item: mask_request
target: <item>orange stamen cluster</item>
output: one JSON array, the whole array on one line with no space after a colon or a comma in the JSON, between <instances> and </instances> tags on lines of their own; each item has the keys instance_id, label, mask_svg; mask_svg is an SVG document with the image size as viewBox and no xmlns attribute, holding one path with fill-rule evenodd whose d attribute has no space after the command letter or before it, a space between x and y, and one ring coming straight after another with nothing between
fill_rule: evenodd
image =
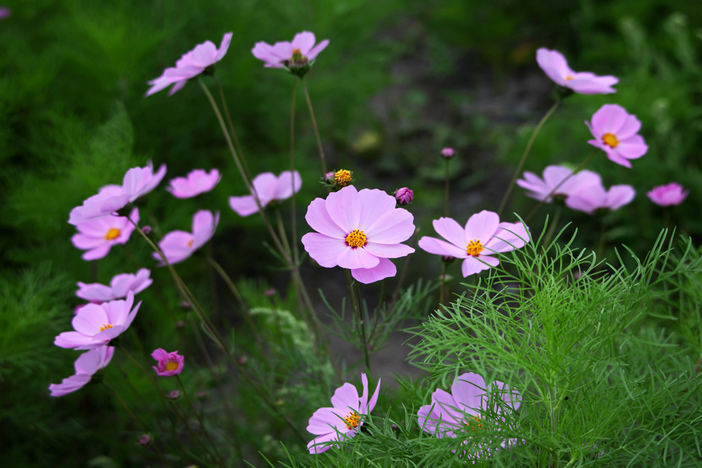
<instances>
[{"instance_id":1,"label":"orange stamen cluster","mask_svg":"<svg viewBox=\"0 0 702 468\"><path fill-rule=\"evenodd\" d=\"M473 256L477 256L485 249L479 240L471 240L468 244L466 248L466 253L469 255Z\"/></svg>"},{"instance_id":2,"label":"orange stamen cluster","mask_svg":"<svg viewBox=\"0 0 702 468\"><path fill-rule=\"evenodd\" d=\"M119 237L120 233L121 233L119 229L115 228L110 228L105 235L105 239L109 241L113 240Z\"/></svg>"},{"instance_id":3,"label":"orange stamen cluster","mask_svg":"<svg viewBox=\"0 0 702 468\"><path fill-rule=\"evenodd\" d=\"M165 368L167 371L172 371L177 370L178 366L178 362L176 361L169 360L166 365Z\"/></svg>"},{"instance_id":4,"label":"orange stamen cluster","mask_svg":"<svg viewBox=\"0 0 702 468\"><path fill-rule=\"evenodd\" d=\"M354 229L346 236L345 241L347 245L353 248L364 247L367 243L367 236L362 230Z\"/></svg>"},{"instance_id":5,"label":"orange stamen cluster","mask_svg":"<svg viewBox=\"0 0 702 468\"><path fill-rule=\"evenodd\" d=\"M102 325L99 330L101 332L105 330L113 328L113 325L109 323Z\"/></svg>"},{"instance_id":6,"label":"orange stamen cluster","mask_svg":"<svg viewBox=\"0 0 702 468\"><path fill-rule=\"evenodd\" d=\"M360 422L360 415L355 411L350 412L346 417L342 418L348 429L353 429L357 428Z\"/></svg>"},{"instance_id":7,"label":"orange stamen cluster","mask_svg":"<svg viewBox=\"0 0 702 468\"><path fill-rule=\"evenodd\" d=\"M340 169L334 173L334 181L337 186L342 187L346 186L352 182L352 175L351 171L344 169Z\"/></svg>"},{"instance_id":8,"label":"orange stamen cluster","mask_svg":"<svg viewBox=\"0 0 702 468\"><path fill-rule=\"evenodd\" d=\"M614 134L610 133L605 133L602 138L604 143L608 146L612 148L616 148L617 147L619 143L617 138Z\"/></svg>"}]
</instances>

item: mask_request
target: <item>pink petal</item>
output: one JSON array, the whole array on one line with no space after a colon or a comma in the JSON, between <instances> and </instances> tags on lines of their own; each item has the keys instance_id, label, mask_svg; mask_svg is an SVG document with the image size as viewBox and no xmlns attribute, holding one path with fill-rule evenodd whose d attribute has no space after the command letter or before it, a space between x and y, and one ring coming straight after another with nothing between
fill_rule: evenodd
<instances>
[{"instance_id":1,"label":"pink petal","mask_svg":"<svg viewBox=\"0 0 702 468\"><path fill-rule=\"evenodd\" d=\"M495 258L488 255L481 255L477 257L470 256L465 259L462 264L462 273L464 277L466 277L480 272L496 266L499 264L499 260Z\"/></svg>"},{"instance_id":2,"label":"pink petal","mask_svg":"<svg viewBox=\"0 0 702 468\"><path fill-rule=\"evenodd\" d=\"M258 208L253 196L251 194L246 196L233 196L229 198L229 204L232 209L240 216L245 217L257 212L258 212Z\"/></svg>"},{"instance_id":3,"label":"pink petal","mask_svg":"<svg viewBox=\"0 0 702 468\"><path fill-rule=\"evenodd\" d=\"M94 249L89 250L82 255L82 258L87 261L97 260L98 259L103 258L109 253L112 244L108 244L94 248Z\"/></svg>"},{"instance_id":4,"label":"pink petal","mask_svg":"<svg viewBox=\"0 0 702 468\"><path fill-rule=\"evenodd\" d=\"M320 454L332 448L335 444L328 443L332 441L337 441L339 437L336 432L331 432L326 434L318 436L309 442L307 446L310 454Z\"/></svg>"},{"instance_id":5,"label":"pink petal","mask_svg":"<svg viewBox=\"0 0 702 468\"><path fill-rule=\"evenodd\" d=\"M397 208L387 212L367 228L366 232L369 241L384 244L394 244L402 242L408 239L414 233L415 229L413 222L414 216L408 211L401 208Z\"/></svg>"},{"instance_id":6,"label":"pink petal","mask_svg":"<svg viewBox=\"0 0 702 468\"><path fill-rule=\"evenodd\" d=\"M344 248L339 254L336 260L337 263L340 267L352 269L361 268L372 268L378 265L379 261L378 257L373 255L362 247L354 248L345 245Z\"/></svg>"},{"instance_id":7,"label":"pink petal","mask_svg":"<svg viewBox=\"0 0 702 468\"><path fill-rule=\"evenodd\" d=\"M65 378L60 384L52 384L49 386L50 396L55 397L60 397L78 390L87 384L91 379L92 375L78 374Z\"/></svg>"},{"instance_id":8,"label":"pink petal","mask_svg":"<svg viewBox=\"0 0 702 468\"><path fill-rule=\"evenodd\" d=\"M616 104L605 104L599 109L595 113L592 118L592 125L596 132L600 135L607 133L612 133L616 135L618 131L622 126L627 118L628 114L624 108Z\"/></svg>"},{"instance_id":9,"label":"pink petal","mask_svg":"<svg viewBox=\"0 0 702 468\"><path fill-rule=\"evenodd\" d=\"M364 284L368 284L385 279L386 278L395 276L397 272L396 267L393 262L385 258L380 258L377 266L373 268L369 268L365 269L361 268L351 270L352 277L357 281Z\"/></svg>"},{"instance_id":10,"label":"pink petal","mask_svg":"<svg viewBox=\"0 0 702 468\"><path fill-rule=\"evenodd\" d=\"M338 239L344 239L348 233L340 228L329 215L326 208L326 200L320 198L316 198L309 204L305 218L307 222L314 230L327 236Z\"/></svg>"},{"instance_id":11,"label":"pink petal","mask_svg":"<svg viewBox=\"0 0 702 468\"><path fill-rule=\"evenodd\" d=\"M373 255L383 258L397 258L406 256L414 252L414 249L404 244L380 244L373 242L368 242L364 248Z\"/></svg>"},{"instance_id":12,"label":"pink petal","mask_svg":"<svg viewBox=\"0 0 702 468\"><path fill-rule=\"evenodd\" d=\"M639 131L641 127L641 123L637 117L629 114L620 128L617 133L617 138L621 141L625 140L630 137L634 135Z\"/></svg>"},{"instance_id":13,"label":"pink petal","mask_svg":"<svg viewBox=\"0 0 702 468\"><path fill-rule=\"evenodd\" d=\"M443 217L433 221L433 226L437 233L443 237L449 242L454 245L462 251L464 250L467 245L467 240L465 236L465 230L454 220L451 218Z\"/></svg>"},{"instance_id":14,"label":"pink petal","mask_svg":"<svg viewBox=\"0 0 702 468\"><path fill-rule=\"evenodd\" d=\"M299 49L303 56L307 56L309 52L315 44L316 39L314 34L307 31L303 31L295 35L292 41L292 49Z\"/></svg>"},{"instance_id":15,"label":"pink petal","mask_svg":"<svg viewBox=\"0 0 702 468\"><path fill-rule=\"evenodd\" d=\"M232 32L226 32L223 37L218 50L215 57L215 61L221 60L227 52L232 38L233 34Z\"/></svg>"},{"instance_id":16,"label":"pink petal","mask_svg":"<svg viewBox=\"0 0 702 468\"><path fill-rule=\"evenodd\" d=\"M360 203L360 208L359 227L366 231L366 234L370 234L371 229L377 221L387 214L393 212L396 206L396 201L394 197L379 189L363 189L358 192L358 196Z\"/></svg>"},{"instance_id":17,"label":"pink petal","mask_svg":"<svg viewBox=\"0 0 702 468\"><path fill-rule=\"evenodd\" d=\"M483 408L482 401L482 397L486 392L486 386L483 378L479 374L473 373L464 373L454 379L451 390L452 395L458 406L462 410L468 412L467 407L476 412Z\"/></svg>"},{"instance_id":18,"label":"pink petal","mask_svg":"<svg viewBox=\"0 0 702 468\"><path fill-rule=\"evenodd\" d=\"M91 336L99 333L101 327L106 324L111 323L106 311L102 305L88 304L80 309L74 317L72 321L72 327L78 332L88 336Z\"/></svg>"},{"instance_id":19,"label":"pink petal","mask_svg":"<svg viewBox=\"0 0 702 468\"><path fill-rule=\"evenodd\" d=\"M360 409L358 392L355 386L347 382L336 389L331 399L334 409L342 411L359 411Z\"/></svg>"},{"instance_id":20,"label":"pink petal","mask_svg":"<svg viewBox=\"0 0 702 468\"><path fill-rule=\"evenodd\" d=\"M349 248L342 239L334 238L329 237L323 234L315 233L306 233L301 240L305 249L312 258L320 265L327 268L338 266L337 260L343 251Z\"/></svg>"},{"instance_id":21,"label":"pink petal","mask_svg":"<svg viewBox=\"0 0 702 468\"><path fill-rule=\"evenodd\" d=\"M609 209L614 210L630 203L635 198L635 189L629 185L613 185L607 193L606 204Z\"/></svg>"},{"instance_id":22,"label":"pink petal","mask_svg":"<svg viewBox=\"0 0 702 468\"><path fill-rule=\"evenodd\" d=\"M329 43L329 39L325 39L318 44L314 47L306 54L308 59L308 60L312 61L315 60L318 55L327 47Z\"/></svg>"},{"instance_id":23,"label":"pink petal","mask_svg":"<svg viewBox=\"0 0 702 468\"><path fill-rule=\"evenodd\" d=\"M455 246L455 245L433 237L424 236L419 240L418 245L419 247L429 253L444 256L451 256L457 258L463 258L467 256L466 251Z\"/></svg>"},{"instance_id":24,"label":"pink petal","mask_svg":"<svg viewBox=\"0 0 702 468\"><path fill-rule=\"evenodd\" d=\"M273 173L268 172L257 175L252 181L252 185L255 193L258 197L259 202L262 207L264 207L273 200L275 195L278 179Z\"/></svg>"},{"instance_id":25,"label":"pink petal","mask_svg":"<svg viewBox=\"0 0 702 468\"><path fill-rule=\"evenodd\" d=\"M496 231L499 223L499 216L493 212L485 210L471 216L468 220L465 227L465 239L469 240L478 240L483 244L487 243Z\"/></svg>"},{"instance_id":26,"label":"pink petal","mask_svg":"<svg viewBox=\"0 0 702 468\"><path fill-rule=\"evenodd\" d=\"M331 432L333 433L337 430L342 431L347 429L347 428L342 418L347 414L340 408L323 407L316 410L309 420L306 430L311 433L317 435L327 434Z\"/></svg>"},{"instance_id":27,"label":"pink petal","mask_svg":"<svg viewBox=\"0 0 702 468\"><path fill-rule=\"evenodd\" d=\"M376 388L368 403L368 408L366 414L369 414L374 408L376 406L379 395L379 392L381 383L381 379L379 378L377 383Z\"/></svg>"},{"instance_id":28,"label":"pink petal","mask_svg":"<svg viewBox=\"0 0 702 468\"><path fill-rule=\"evenodd\" d=\"M331 219L343 230L348 233L355 229L359 228L360 213L361 211L360 201L357 190L353 185L349 185L336 192L330 193L326 200L326 209Z\"/></svg>"},{"instance_id":29,"label":"pink petal","mask_svg":"<svg viewBox=\"0 0 702 468\"><path fill-rule=\"evenodd\" d=\"M565 77L571 74L572 72L568 66L565 58L560 52L543 48L538 48L536 59L539 66L547 75L551 79L557 84L562 85L565 83Z\"/></svg>"},{"instance_id":30,"label":"pink petal","mask_svg":"<svg viewBox=\"0 0 702 468\"><path fill-rule=\"evenodd\" d=\"M293 193L293 186L295 194L301 189L302 181L299 172L295 171L292 177L290 171L284 171L278 176L275 191L273 195L273 199L280 200L284 200L291 197Z\"/></svg>"}]
</instances>

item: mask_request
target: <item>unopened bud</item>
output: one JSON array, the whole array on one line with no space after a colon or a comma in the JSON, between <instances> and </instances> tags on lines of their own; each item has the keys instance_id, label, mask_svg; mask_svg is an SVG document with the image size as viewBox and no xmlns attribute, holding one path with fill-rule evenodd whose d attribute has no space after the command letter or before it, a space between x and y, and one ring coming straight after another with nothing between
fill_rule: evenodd
<instances>
[{"instance_id":1,"label":"unopened bud","mask_svg":"<svg viewBox=\"0 0 702 468\"><path fill-rule=\"evenodd\" d=\"M413 201L414 195L414 191L407 187L403 187L396 190L394 194L398 205L409 205Z\"/></svg>"},{"instance_id":2,"label":"unopened bud","mask_svg":"<svg viewBox=\"0 0 702 468\"><path fill-rule=\"evenodd\" d=\"M141 229L143 233L147 235L151 233L152 232L152 228L151 227L147 225L148 226L143 226Z\"/></svg>"},{"instance_id":3,"label":"unopened bud","mask_svg":"<svg viewBox=\"0 0 702 468\"><path fill-rule=\"evenodd\" d=\"M446 159L449 159L453 157L455 153L454 149L450 147L446 147L441 150L441 156Z\"/></svg>"},{"instance_id":4,"label":"unopened bud","mask_svg":"<svg viewBox=\"0 0 702 468\"><path fill-rule=\"evenodd\" d=\"M170 390L166 395L167 398L173 400L179 399L181 395L181 392L178 390Z\"/></svg>"},{"instance_id":5,"label":"unopened bud","mask_svg":"<svg viewBox=\"0 0 702 468\"><path fill-rule=\"evenodd\" d=\"M264 296L269 297L271 297L277 294L277 290L274 288L270 288L265 291L264 292Z\"/></svg>"},{"instance_id":6,"label":"unopened bud","mask_svg":"<svg viewBox=\"0 0 702 468\"><path fill-rule=\"evenodd\" d=\"M150 435L148 434L143 434L139 437L138 442L139 444L143 446L146 446L151 443L152 439Z\"/></svg>"},{"instance_id":7,"label":"unopened bud","mask_svg":"<svg viewBox=\"0 0 702 468\"><path fill-rule=\"evenodd\" d=\"M245 365L247 362L248 358L245 356L240 356L237 360L238 364L243 365Z\"/></svg>"}]
</instances>

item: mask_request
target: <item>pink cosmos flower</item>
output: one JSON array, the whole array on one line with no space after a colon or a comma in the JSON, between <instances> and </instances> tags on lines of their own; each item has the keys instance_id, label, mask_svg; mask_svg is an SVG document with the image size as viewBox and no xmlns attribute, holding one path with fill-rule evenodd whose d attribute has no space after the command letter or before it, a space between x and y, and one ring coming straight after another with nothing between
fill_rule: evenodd
<instances>
[{"instance_id":1,"label":"pink cosmos flower","mask_svg":"<svg viewBox=\"0 0 702 468\"><path fill-rule=\"evenodd\" d=\"M277 42L272 45L262 41L256 43L252 50L252 54L257 58L265 62L265 67L278 68L284 68L292 71L296 69L307 69L314 61L320 52L326 48L330 41L326 39L315 45L316 40L315 36L312 32L304 31L295 35L292 42Z\"/></svg>"},{"instance_id":2,"label":"pink cosmos flower","mask_svg":"<svg viewBox=\"0 0 702 468\"><path fill-rule=\"evenodd\" d=\"M295 171L291 175L291 171L284 171L277 177L273 173L267 172L259 174L252 180L253 190L257 196L261 207L264 207L274 200L281 201L293 196L293 187L296 194L300 189L302 182L299 172ZM253 194L245 196L233 196L229 198L230 207L240 216L245 217L259 211Z\"/></svg>"},{"instance_id":3,"label":"pink cosmos flower","mask_svg":"<svg viewBox=\"0 0 702 468\"><path fill-rule=\"evenodd\" d=\"M637 134L642 124L634 115L630 114L621 106L614 104L604 104L593 116L591 122L585 122L595 140L588 140L588 143L606 152L608 158L614 162L631 169L630 159L637 159L644 155L648 148L643 138Z\"/></svg>"},{"instance_id":4,"label":"pink cosmos flower","mask_svg":"<svg viewBox=\"0 0 702 468\"><path fill-rule=\"evenodd\" d=\"M599 210L608 210L613 211L631 202L635 195L635 191L633 187L629 185L614 185L608 191L600 184L586 187L573 194L566 199L566 204L569 208L587 213L592 214Z\"/></svg>"},{"instance_id":5,"label":"pink cosmos flower","mask_svg":"<svg viewBox=\"0 0 702 468\"><path fill-rule=\"evenodd\" d=\"M134 294L141 292L152 284L152 280L148 269L142 268L135 274L126 273L117 275L112 278L109 286L97 283L88 284L81 282L76 283L79 288L76 295L84 300L95 303L100 303L118 299L125 298L130 291Z\"/></svg>"},{"instance_id":6,"label":"pink cosmos flower","mask_svg":"<svg viewBox=\"0 0 702 468\"><path fill-rule=\"evenodd\" d=\"M50 384L49 389L51 397L59 397L77 391L89 382L94 374L99 370L107 366L113 357L114 351L114 347L110 346L101 346L83 353L79 356L74 363L75 374L66 378L59 384Z\"/></svg>"},{"instance_id":7,"label":"pink cosmos flower","mask_svg":"<svg viewBox=\"0 0 702 468\"><path fill-rule=\"evenodd\" d=\"M170 186L166 189L177 198L190 198L209 191L215 187L221 179L221 175L217 169L212 169L209 173L201 169L195 169L188 174L187 177L181 177L175 178L170 181Z\"/></svg>"},{"instance_id":8,"label":"pink cosmos flower","mask_svg":"<svg viewBox=\"0 0 702 468\"><path fill-rule=\"evenodd\" d=\"M541 68L554 82L560 86L568 88L577 93L582 94L607 94L617 92L611 87L619 81L615 76L598 76L590 72L575 72L569 67L565 58L560 52L540 47L537 51L537 63Z\"/></svg>"},{"instance_id":9,"label":"pink cosmos flower","mask_svg":"<svg viewBox=\"0 0 702 468\"><path fill-rule=\"evenodd\" d=\"M490 211L484 210L471 216L463 228L452 218L443 217L433 221L433 225L437 233L447 240L425 236L420 239L418 244L420 248L430 253L438 255L464 259L462 265L462 273L464 277L468 276L498 265L500 261L491 254L507 252L524 246L530 239L524 224L518 222L512 223L500 222L497 214Z\"/></svg>"},{"instance_id":10,"label":"pink cosmos flower","mask_svg":"<svg viewBox=\"0 0 702 468\"><path fill-rule=\"evenodd\" d=\"M647 193L648 198L654 203L660 206L664 206L679 205L689 195L689 190L685 190L680 184L673 182L668 184L657 186Z\"/></svg>"},{"instance_id":11,"label":"pink cosmos flower","mask_svg":"<svg viewBox=\"0 0 702 468\"><path fill-rule=\"evenodd\" d=\"M184 365L184 356L180 355L177 350L172 352L166 352L163 348L158 348L153 351L151 355L157 362L157 366L153 366L153 368L159 376L165 376L163 377L178 375L182 372Z\"/></svg>"},{"instance_id":12,"label":"pink cosmos flower","mask_svg":"<svg viewBox=\"0 0 702 468\"><path fill-rule=\"evenodd\" d=\"M79 310L72 320L74 331L63 332L56 336L54 344L63 348L86 349L93 349L108 344L111 339L115 338L128 329L138 312L141 302L132 307L134 302L134 294L129 291L126 300L116 300L98 304L87 304Z\"/></svg>"},{"instance_id":13,"label":"pink cosmos flower","mask_svg":"<svg viewBox=\"0 0 702 468\"><path fill-rule=\"evenodd\" d=\"M219 212L215 213L205 210L200 210L193 215L192 229L192 233L178 230L170 232L164 236L159 245L169 263L174 264L182 261L191 256L194 252L205 244L213 235L219 220ZM164 264L160 256L154 252L153 257L158 260L161 267Z\"/></svg>"},{"instance_id":14,"label":"pink cosmos flower","mask_svg":"<svg viewBox=\"0 0 702 468\"><path fill-rule=\"evenodd\" d=\"M221 60L227 52L233 35L232 31L224 34L219 49L209 40L197 45L194 49L186 53L176 62L176 66L165 69L161 76L149 81L150 88L146 93L147 97L171 85L173 85L168 95L172 95L183 87L188 80L201 74L209 67Z\"/></svg>"},{"instance_id":15,"label":"pink cosmos flower","mask_svg":"<svg viewBox=\"0 0 702 468\"><path fill-rule=\"evenodd\" d=\"M388 259L402 257L414 252L414 249L401 243L409 238L414 232L413 215L405 209L396 208L396 199L379 189L363 189L358 191L354 186L350 185L330 194L325 199L317 198L309 204L305 218L310 226L317 232L307 233L301 239L305 249L314 260L323 267L328 268L339 267L351 269L352 276L359 282L366 284L396 275L396 266Z\"/></svg>"},{"instance_id":16,"label":"pink cosmos flower","mask_svg":"<svg viewBox=\"0 0 702 468\"><path fill-rule=\"evenodd\" d=\"M359 397L356 387L348 382L337 388L331 399L332 407L323 407L317 410L311 417L306 430L316 436L307 446L310 454L319 454L324 452L346 438L353 438L363 424L364 416L368 415L374 408L378 400L380 384L380 378L372 397L368 401L368 383L366 373L361 373L362 385L362 395Z\"/></svg>"},{"instance_id":17,"label":"pink cosmos flower","mask_svg":"<svg viewBox=\"0 0 702 468\"><path fill-rule=\"evenodd\" d=\"M535 174L526 170L522 179L517 180L516 184L527 190L527 196L543 201L551 202L553 198L566 198L583 187L591 185L601 184L601 180L599 175L591 171L585 170L580 171L576 174L571 176L572 170L563 166L550 165L546 167L543 172L543 180Z\"/></svg>"},{"instance_id":18,"label":"pink cosmos flower","mask_svg":"<svg viewBox=\"0 0 702 468\"><path fill-rule=\"evenodd\" d=\"M100 217L84 221L76 226L78 233L72 236L71 240L75 247L86 251L81 257L87 261L99 259L105 257L109 252L112 246L118 244L126 244L135 228L127 217L107 215ZM129 216L134 223L138 223L139 219L139 211L135 207L131 212Z\"/></svg>"}]
</instances>

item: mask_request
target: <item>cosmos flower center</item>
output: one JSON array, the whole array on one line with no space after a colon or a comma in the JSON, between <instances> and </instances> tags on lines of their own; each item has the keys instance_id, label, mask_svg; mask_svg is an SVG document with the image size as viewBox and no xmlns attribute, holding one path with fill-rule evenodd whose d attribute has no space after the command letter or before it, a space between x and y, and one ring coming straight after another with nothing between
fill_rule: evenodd
<instances>
[{"instance_id":1,"label":"cosmos flower center","mask_svg":"<svg viewBox=\"0 0 702 468\"><path fill-rule=\"evenodd\" d=\"M466 253L471 256L477 256L485 249L479 240L470 240L466 248Z\"/></svg>"},{"instance_id":2,"label":"cosmos flower center","mask_svg":"<svg viewBox=\"0 0 702 468\"><path fill-rule=\"evenodd\" d=\"M469 428L474 431L478 430L478 429L482 428L482 425L481 420L479 416L471 416L464 421L464 424Z\"/></svg>"},{"instance_id":3,"label":"cosmos flower center","mask_svg":"<svg viewBox=\"0 0 702 468\"><path fill-rule=\"evenodd\" d=\"M105 239L108 240L113 240L120 236L120 230L116 228L110 228L105 235Z\"/></svg>"},{"instance_id":4,"label":"cosmos flower center","mask_svg":"<svg viewBox=\"0 0 702 468\"><path fill-rule=\"evenodd\" d=\"M334 180L338 187L342 187L348 185L352 180L352 176L351 171L344 169L340 169L334 173Z\"/></svg>"},{"instance_id":5,"label":"cosmos flower center","mask_svg":"<svg viewBox=\"0 0 702 468\"><path fill-rule=\"evenodd\" d=\"M363 231L358 229L354 229L346 236L345 241L348 246L353 248L364 247L367 243L367 236Z\"/></svg>"},{"instance_id":6,"label":"cosmos flower center","mask_svg":"<svg viewBox=\"0 0 702 468\"><path fill-rule=\"evenodd\" d=\"M348 429L356 429L358 426L360 422L360 414L355 411L351 411L346 417L342 418Z\"/></svg>"},{"instance_id":7,"label":"cosmos flower center","mask_svg":"<svg viewBox=\"0 0 702 468\"><path fill-rule=\"evenodd\" d=\"M605 133L602 138L604 143L608 146L612 148L616 148L617 147L619 143L617 138L614 134L610 133Z\"/></svg>"},{"instance_id":8,"label":"cosmos flower center","mask_svg":"<svg viewBox=\"0 0 702 468\"><path fill-rule=\"evenodd\" d=\"M177 370L178 366L178 362L177 361L169 360L166 365L164 370L171 371Z\"/></svg>"},{"instance_id":9,"label":"cosmos flower center","mask_svg":"<svg viewBox=\"0 0 702 468\"><path fill-rule=\"evenodd\" d=\"M192 248L193 244L193 239L189 239L186 244L188 248Z\"/></svg>"},{"instance_id":10,"label":"cosmos flower center","mask_svg":"<svg viewBox=\"0 0 702 468\"><path fill-rule=\"evenodd\" d=\"M574 76L573 75L569 75L567 76L566 76L564 80L567 81L574 79Z\"/></svg>"},{"instance_id":11,"label":"cosmos flower center","mask_svg":"<svg viewBox=\"0 0 702 468\"><path fill-rule=\"evenodd\" d=\"M113 328L113 325L109 323L102 325L99 330L101 332L105 330Z\"/></svg>"}]
</instances>

